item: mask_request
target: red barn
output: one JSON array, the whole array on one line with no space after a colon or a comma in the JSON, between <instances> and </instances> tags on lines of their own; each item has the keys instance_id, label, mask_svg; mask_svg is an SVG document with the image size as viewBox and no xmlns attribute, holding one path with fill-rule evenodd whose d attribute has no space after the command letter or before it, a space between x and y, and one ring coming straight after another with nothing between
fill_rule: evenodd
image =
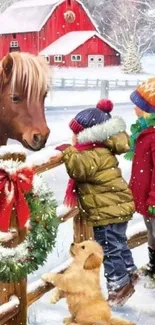
<instances>
[{"instance_id":1,"label":"red barn","mask_svg":"<svg viewBox=\"0 0 155 325\"><path fill-rule=\"evenodd\" d=\"M69 67L101 67L109 65L120 65L120 55L118 51L101 36L90 14L83 4L80 0L23 0L14 4L5 11L0 17L0 59L10 51L18 50L42 55L46 57L50 64Z\"/></svg>"}]
</instances>

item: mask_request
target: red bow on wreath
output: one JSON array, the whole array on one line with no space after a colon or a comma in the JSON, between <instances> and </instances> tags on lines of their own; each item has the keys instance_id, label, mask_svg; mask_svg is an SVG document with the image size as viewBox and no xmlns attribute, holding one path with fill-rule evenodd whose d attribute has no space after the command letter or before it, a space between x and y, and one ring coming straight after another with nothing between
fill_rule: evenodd
<instances>
[{"instance_id":1,"label":"red bow on wreath","mask_svg":"<svg viewBox=\"0 0 155 325\"><path fill-rule=\"evenodd\" d=\"M9 230L11 214L12 212L12 208L14 207L17 215L18 223L20 229L24 228L25 224L30 216L30 212L29 207L23 193L29 193L32 189L32 183L34 175L32 169L24 168L19 170L15 173L10 173L3 169L0 169L0 231L6 232Z\"/></svg>"}]
</instances>

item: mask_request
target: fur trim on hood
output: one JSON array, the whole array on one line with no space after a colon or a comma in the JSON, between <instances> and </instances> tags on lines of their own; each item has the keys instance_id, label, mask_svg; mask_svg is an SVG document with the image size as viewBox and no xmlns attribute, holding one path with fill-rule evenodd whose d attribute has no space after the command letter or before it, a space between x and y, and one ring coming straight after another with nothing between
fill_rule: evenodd
<instances>
[{"instance_id":1,"label":"fur trim on hood","mask_svg":"<svg viewBox=\"0 0 155 325\"><path fill-rule=\"evenodd\" d=\"M120 117L118 117L116 116L101 124L96 125L90 128L88 128L82 131L78 134L78 143L81 144L97 142L102 142L113 136L126 130L126 124L124 120Z\"/></svg>"}]
</instances>

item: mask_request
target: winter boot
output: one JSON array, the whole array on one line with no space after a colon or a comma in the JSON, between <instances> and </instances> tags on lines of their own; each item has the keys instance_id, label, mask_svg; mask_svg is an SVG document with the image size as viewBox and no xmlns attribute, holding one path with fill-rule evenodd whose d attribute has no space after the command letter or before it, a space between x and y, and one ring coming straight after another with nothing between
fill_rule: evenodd
<instances>
[{"instance_id":1,"label":"winter boot","mask_svg":"<svg viewBox=\"0 0 155 325\"><path fill-rule=\"evenodd\" d=\"M148 247L149 255L149 263L141 269L143 275L145 276L149 276L151 278L155 278L155 250L151 249L153 248Z\"/></svg>"},{"instance_id":2,"label":"winter boot","mask_svg":"<svg viewBox=\"0 0 155 325\"><path fill-rule=\"evenodd\" d=\"M134 294L135 290L133 285L131 284L133 283L128 283L130 284L127 284L123 287L117 290L109 292L108 301L110 307L115 306L119 306L117 305L123 306L132 295Z\"/></svg>"},{"instance_id":3,"label":"winter boot","mask_svg":"<svg viewBox=\"0 0 155 325\"><path fill-rule=\"evenodd\" d=\"M140 279L139 275L137 271L136 271L131 274L130 275L130 279L133 286L135 286L138 282Z\"/></svg>"}]
</instances>

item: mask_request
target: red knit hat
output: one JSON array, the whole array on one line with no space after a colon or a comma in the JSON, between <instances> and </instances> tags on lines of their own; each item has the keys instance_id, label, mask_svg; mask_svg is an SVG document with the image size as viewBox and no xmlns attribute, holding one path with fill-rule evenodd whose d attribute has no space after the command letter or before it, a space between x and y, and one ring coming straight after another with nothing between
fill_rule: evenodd
<instances>
[{"instance_id":1,"label":"red knit hat","mask_svg":"<svg viewBox=\"0 0 155 325\"><path fill-rule=\"evenodd\" d=\"M113 103L108 99L101 99L97 104L96 108L92 108L84 110L77 114L74 119L72 119L69 125L70 129L72 130L74 134L77 134L87 128L89 128L95 125L101 124L105 122L111 118L110 112L112 111L113 107Z\"/></svg>"}]
</instances>

